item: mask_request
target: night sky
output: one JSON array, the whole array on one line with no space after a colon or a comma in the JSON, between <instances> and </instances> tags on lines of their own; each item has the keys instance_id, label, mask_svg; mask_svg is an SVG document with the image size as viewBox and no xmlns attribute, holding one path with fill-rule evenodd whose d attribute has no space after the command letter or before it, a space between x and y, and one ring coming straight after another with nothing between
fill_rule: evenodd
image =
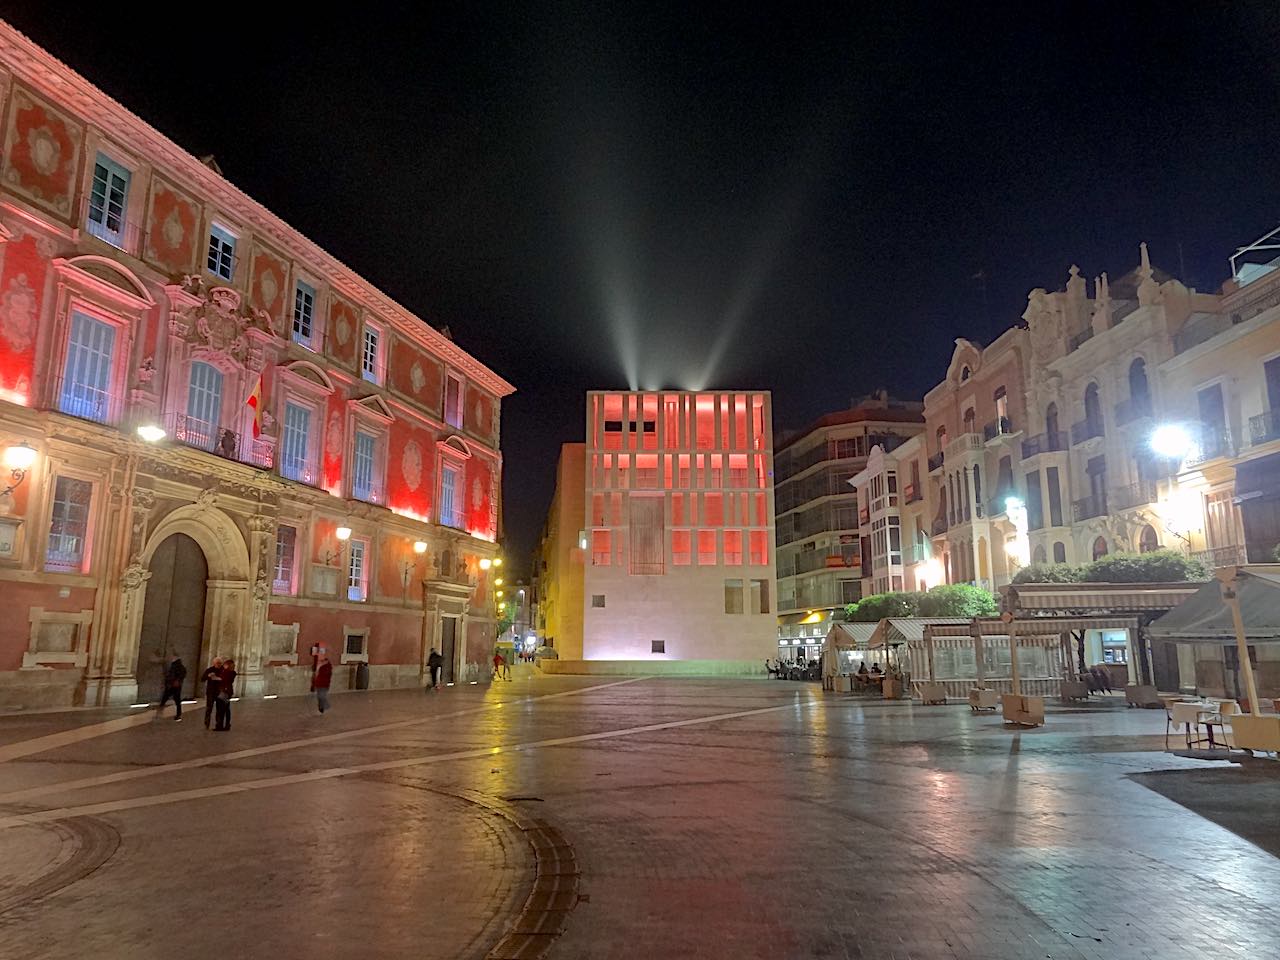
<instances>
[{"instance_id":1,"label":"night sky","mask_svg":"<svg viewBox=\"0 0 1280 960\"><path fill-rule=\"evenodd\" d=\"M559 443L582 438L584 390L641 385L771 388L777 429L793 427L881 386L915 399L943 377L955 336L987 341L1019 318L1031 287L1061 288L1074 261L1086 276L1126 273L1146 239L1156 265L1208 290L1226 278L1230 253L1280 224L1280 23L1271 4L1160 5L1021 4L1013 7L877 5L870 11L751 13L745 5L713 6L482 4L364 15L367 5L312 5L314 14L275 18L264 4L169 4L148 28L141 13L80 15L42 3L6 3L7 19L194 154L214 154L227 178L432 324L451 327L457 341L519 388L503 406L506 534L511 559L524 568L550 497Z\"/></svg>"}]
</instances>

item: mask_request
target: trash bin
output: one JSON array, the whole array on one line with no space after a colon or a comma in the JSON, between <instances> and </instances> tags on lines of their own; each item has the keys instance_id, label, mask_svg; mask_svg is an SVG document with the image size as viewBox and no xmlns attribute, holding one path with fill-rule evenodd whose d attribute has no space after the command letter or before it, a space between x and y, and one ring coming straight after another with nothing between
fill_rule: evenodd
<instances>
[{"instance_id":1,"label":"trash bin","mask_svg":"<svg viewBox=\"0 0 1280 960\"><path fill-rule=\"evenodd\" d=\"M356 668L355 679L355 689L360 690L367 690L369 687L369 665L365 662L359 662Z\"/></svg>"}]
</instances>

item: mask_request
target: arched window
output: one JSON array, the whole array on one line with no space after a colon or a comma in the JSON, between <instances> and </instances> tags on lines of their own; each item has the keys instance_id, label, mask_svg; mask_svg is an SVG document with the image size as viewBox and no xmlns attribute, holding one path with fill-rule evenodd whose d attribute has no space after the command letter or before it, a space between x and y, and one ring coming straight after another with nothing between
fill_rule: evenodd
<instances>
[{"instance_id":1,"label":"arched window","mask_svg":"<svg viewBox=\"0 0 1280 960\"><path fill-rule=\"evenodd\" d=\"M961 382L965 382L969 379L971 375L971 371L968 365L964 365L962 368L960 378Z\"/></svg>"},{"instance_id":2,"label":"arched window","mask_svg":"<svg viewBox=\"0 0 1280 960\"><path fill-rule=\"evenodd\" d=\"M1066 563L1066 555L1065 544L1060 541L1053 543L1053 561L1056 563Z\"/></svg>"},{"instance_id":3,"label":"arched window","mask_svg":"<svg viewBox=\"0 0 1280 960\"><path fill-rule=\"evenodd\" d=\"M1088 429L1086 438L1103 435L1103 420L1098 385L1092 382L1087 386L1084 396L1085 423Z\"/></svg>"},{"instance_id":4,"label":"arched window","mask_svg":"<svg viewBox=\"0 0 1280 960\"><path fill-rule=\"evenodd\" d=\"M963 433L974 433L976 430L976 411L972 408L968 408L965 412L963 418Z\"/></svg>"},{"instance_id":5,"label":"arched window","mask_svg":"<svg viewBox=\"0 0 1280 960\"><path fill-rule=\"evenodd\" d=\"M1045 413L1045 421L1046 445L1048 450L1056 450L1061 449L1059 433L1058 411L1055 403L1051 402L1047 407Z\"/></svg>"},{"instance_id":6,"label":"arched window","mask_svg":"<svg viewBox=\"0 0 1280 960\"><path fill-rule=\"evenodd\" d=\"M947 443L947 431L945 425L939 426L936 432L937 447L939 453L943 452Z\"/></svg>"},{"instance_id":7,"label":"arched window","mask_svg":"<svg viewBox=\"0 0 1280 960\"><path fill-rule=\"evenodd\" d=\"M1042 564L1046 563L1046 553L1043 545L1037 545L1033 553L1032 562L1038 564Z\"/></svg>"},{"instance_id":8,"label":"arched window","mask_svg":"<svg viewBox=\"0 0 1280 960\"><path fill-rule=\"evenodd\" d=\"M1151 415L1151 406L1148 381L1145 369L1145 359L1138 357L1131 363L1128 375L1131 406L1135 415Z\"/></svg>"},{"instance_id":9,"label":"arched window","mask_svg":"<svg viewBox=\"0 0 1280 960\"><path fill-rule=\"evenodd\" d=\"M1104 537L1100 536L1095 539L1092 548L1092 559L1096 560L1100 559L1108 554L1108 546Z\"/></svg>"},{"instance_id":10,"label":"arched window","mask_svg":"<svg viewBox=\"0 0 1280 960\"><path fill-rule=\"evenodd\" d=\"M1142 529L1140 533L1139 544L1139 553L1148 553L1159 549L1160 545L1157 533L1151 524L1147 524Z\"/></svg>"}]
</instances>

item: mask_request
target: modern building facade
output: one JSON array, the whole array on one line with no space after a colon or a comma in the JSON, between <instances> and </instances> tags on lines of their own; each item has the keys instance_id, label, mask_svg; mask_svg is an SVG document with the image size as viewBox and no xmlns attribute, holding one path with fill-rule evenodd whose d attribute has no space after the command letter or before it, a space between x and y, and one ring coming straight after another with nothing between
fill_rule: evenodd
<instances>
[{"instance_id":1,"label":"modern building facade","mask_svg":"<svg viewBox=\"0 0 1280 960\"><path fill-rule=\"evenodd\" d=\"M828 414L783 441L775 458L778 571L778 655L785 660L806 660L817 656L834 612L861 598L865 580L863 538L871 539L870 529L860 531L858 491L848 482L865 467L873 448L893 450L924 429L921 403L893 399L883 392L855 401L849 409Z\"/></svg>"},{"instance_id":2,"label":"modern building facade","mask_svg":"<svg viewBox=\"0 0 1280 960\"><path fill-rule=\"evenodd\" d=\"M313 658L323 647L335 664L339 687L365 663L373 686L417 682L431 646L444 649L451 673L488 659L495 622L481 559L495 555L500 501L499 401L513 389L506 381L230 184L212 164L199 161L5 24L0 24L0 446L7 467L0 489L0 582L10 615L0 625L0 706L128 703L157 691L163 662L176 651L194 676L213 655L235 656L247 695L306 691Z\"/></svg>"},{"instance_id":3,"label":"modern building facade","mask_svg":"<svg viewBox=\"0 0 1280 960\"><path fill-rule=\"evenodd\" d=\"M592 392L587 395L586 443L563 448L557 489L544 536L541 597L546 635L553 640L560 660L553 669L626 670L626 664L643 664L648 669L704 669L719 672L761 672L764 660L773 655L776 595L772 482L773 465L770 396L761 391L665 392ZM568 520L577 510L577 525Z\"/></svg>"}]
</instances>

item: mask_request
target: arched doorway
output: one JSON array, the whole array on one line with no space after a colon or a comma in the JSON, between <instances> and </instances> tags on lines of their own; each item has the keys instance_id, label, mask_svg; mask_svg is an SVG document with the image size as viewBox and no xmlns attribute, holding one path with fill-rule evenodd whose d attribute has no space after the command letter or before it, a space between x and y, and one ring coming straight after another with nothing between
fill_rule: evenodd
<instances>
[{"instance_id":1,"label":"arched doorway","mask_svg":"<svg viewBox=\"0 0 1280 960\"><path fill-rule=\"evenodd\" d=\"M150 578L147 584L135 673L140 695L145 697L161 690L164 671L170 658L177 653L189 672L182 692L188 696L195 689L204 641L208 565L204 552L195 540L181 532L167 536L154 550L149 563Z\"/></svg>"},{"instance_id":2,"label":"arched doorway","mask_svg":"<svg viewBox=\"0 0 1280 960\"><path fill-rule=\"evenodd\" d=\"M1148 524L1141 529L1139 543L1139 553L1149 553L1154 551L1160 549L1159 539L1157 533L1152 525Z\"/></svg>"}]
</instances>

